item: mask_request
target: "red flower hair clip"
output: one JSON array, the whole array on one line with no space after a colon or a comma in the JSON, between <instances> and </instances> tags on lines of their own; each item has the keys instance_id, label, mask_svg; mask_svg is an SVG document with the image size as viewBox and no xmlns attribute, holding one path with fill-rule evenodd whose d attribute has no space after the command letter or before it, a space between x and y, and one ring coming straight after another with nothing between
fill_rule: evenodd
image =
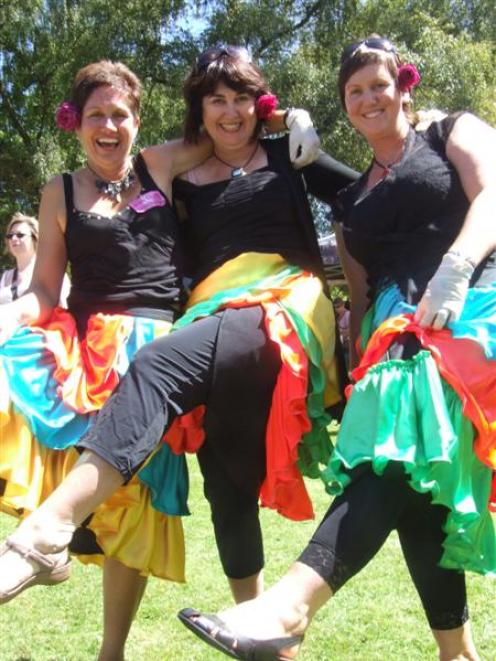
<instances>
[{"instance_id":1,"label":"red flower hair clip","mask_svg":"<svg viewBox=\"0 0 496 661\"><path fill-rule=\"evenodd\" d=\"M255 105L256 115L258 119L262 121L268 119L272 116L278 105L278 99L275 95L271 94L264 94L257 98Z\"/></svg>"},{"instance_id":2,"label":"red flower hair clip","mask_svg":"<svg viewBox=\"0 0 496 661\"><path fill-rule=\"evenodd\" d=\"M401 92L410 92L412 88L416 86L420 81L421 77L415 65L411 64L402 64L398 69L398 82L399 88Z\"/></svg>"},{"instance_id":3,"label":"red flower hair clip","mask_svg":"<svg viewBox=\"0 0 496 661\"><path fill-rule=\"evenodd\" d=\"M55 113L55 120L58 128L67 132L72 132L80 125L80 114L72 102L64 101L58 107Z\"/></svg>"}]
</instances>

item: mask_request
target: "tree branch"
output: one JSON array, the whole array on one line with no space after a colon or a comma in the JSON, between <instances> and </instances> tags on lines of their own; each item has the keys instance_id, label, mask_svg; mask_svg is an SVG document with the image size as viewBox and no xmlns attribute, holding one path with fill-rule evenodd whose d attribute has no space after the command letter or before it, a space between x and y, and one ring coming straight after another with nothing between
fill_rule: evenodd
<instances>
[{"instance_id":1,"label":"tree branch","mask_svg":"<svg viewBox=\"0 0 496 661\"><path fill-rule=\"evenodd\" d=\"M323 5L323 0L318 0L318 1L309 6L304 13L300 21L285 29L275 33L268 39L260 42L260 47L257 54L259 56L274 42L287 36L305 25L316 15Z\"/></svg>"},{"instance_id":2,"label":"tree branch","mask_svg":"<svg viewBox=\"0 0 496 661\"><path fill-rule=\"evenodd\" d=\"M4 87L2 80L0 78L0 97L2 105L5 109L7 114L15 128L21 137L26 147L31 148L32 146L32 140L30 136L26 131L20 121L13 105Z\"/></svg>"}]
</instances>

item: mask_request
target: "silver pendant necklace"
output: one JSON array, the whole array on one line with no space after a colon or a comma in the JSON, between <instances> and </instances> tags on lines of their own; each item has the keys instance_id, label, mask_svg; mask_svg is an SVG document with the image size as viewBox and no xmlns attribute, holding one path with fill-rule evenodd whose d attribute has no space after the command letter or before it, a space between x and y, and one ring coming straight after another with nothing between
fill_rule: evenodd
<instances>
[{"instance_id":1,"label":"silver pendant necklace","mask_svg":"<svg viewBox=\"0 0 496 661\"><path fill-rule=\"evenodd\" d=\"M246 175L247 173L245 169L253 159L258 150L258 142L254 150L251 154L246 162L240 166L236 166L230 163L225 161L218 156L214 150L213 154L216 159L223 164L231 168L231 178L238 178Z\"/></svg>"}]
</instances>

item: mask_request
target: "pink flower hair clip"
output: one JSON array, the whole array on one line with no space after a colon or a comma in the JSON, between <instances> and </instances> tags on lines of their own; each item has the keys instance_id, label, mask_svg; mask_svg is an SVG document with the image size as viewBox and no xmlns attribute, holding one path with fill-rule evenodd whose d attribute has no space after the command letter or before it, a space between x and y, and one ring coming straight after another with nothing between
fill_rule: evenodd
<instances>
[{"instance_id":1,"label":"pink flower hair clip","mask_svg":"<svg viewBox=\"0 0 496 661\"><path fill-rule=\"evenodd\" d=\"M278 99L275 95L271 94L264 94L257 98L255 105L256 115L259 120L263 121L271 118L278 105Z\"/></svg>"},{"instance_id":2,"label":"pink flower hair clip","mask_svg":"<svg viewBox=\"0 0 496 661\"><path fill-rule=\"evenodd\" d=\"M56 124L58 128L67 132L72 132L80 125L80 114L74 104L64 100L58 107L55 113Z\"/></svg>"},{"instance_id":3,"label":"pink flower hair clip","mask_svg":"<svg viewBox=\"0 0 496 661\"><path fill-rule=\"evenodd\" d=\"M416 86L421 81L421 77L415 65L411 64L402 64L398 69L398 82L399 88L401 92L410 92L412 88Z\"/></svg>"}]
</instances>

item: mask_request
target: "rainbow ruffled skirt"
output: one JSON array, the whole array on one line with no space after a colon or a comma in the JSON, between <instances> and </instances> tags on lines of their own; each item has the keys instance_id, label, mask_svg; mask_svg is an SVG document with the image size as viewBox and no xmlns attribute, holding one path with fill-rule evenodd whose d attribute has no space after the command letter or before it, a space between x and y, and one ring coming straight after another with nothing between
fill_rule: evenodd
<instances>
[{"instance_id":1,"label":"rainbow ruffled skirt","mask_svg":"<svg viewBox=\"0 0 496 661\"><path fill-rule=\"evenodd\" d=\"M227 262L199 284L191 294L186 313L176 323L174 328L180 328L201 317L210 315L223 308L259 305L263 308L267 336L280 347L281 366L273 396L266 432L266 478L261 488L260 499L262 505L275 509L284 516L297 521L314 517L312 504L303 480L303 475L316 478L329 460L332 449L328 427L330 418L325 409L341 400L341 394L334 353L335 341L335 325L332 304L323 292L322 282L315 276L296 267L288 265L280 255L246 253ZM198 433L192 443L186 434L174 433L165 437L176 453L197 450L204 438ZM201 425L201 413L191 426ZM154 489L154 479L145 477L150 487Z\"/></svg>"},{"instance_id":2,"label":"rainbow ruffled skirt","mask_svg":"<svg viewBox=\"0 0 496 661\"><path fill-rule=\"evenodd\" d=\"M21 328L0 349L0 477L4 485L0 506L2 511L19 516L26 516L38 506L61 481L77 460L78 455L74 447L119 382L136 351L145 344L169 332L170 324L163 321L125 315L95 314L89 318L85 339L79 340L74 319L70 313L59 308L55 310L49 321L43 325ZM95 534L104 556L113 558L145 575L153 575L177 581L184 581L184 542L181 516L187 512L188 477L184 457L175 455L163 444L153 458L155 469L160 470L161 480L153 494L137 475L117 492L93 514L89 527ZM103 564L103 555L78 556L84 562Z\"/></svg>"},{"instance_id":3,"label":"rainbow ruffled skirt","mask_svg":"<svg viewBox=\"0 0 496 661\"><path fill-rule=\"evenodd\" d=\"M439 331L420 328L413 320L414 308L406 304L396 285L384 290L368 313L362 326L362 348L364 352L359 366L353 373L354 383L337 439L337 445L325 473L328 490L334 494L341 493L350 480L349 469L368 461L377 475L381 475L390 461L401 462L409 478L410 486L419 492L431 494L432 502L448 508L445 530L444 552L440 564L445 568L474 571L486 575L496 576L496 520L491 512L496 506L496 286L470 289L460 320ZM419 351L408 360L389 359L387 350L404 334L414 335L419 343Z\"/></svg>"}]
</instances>

